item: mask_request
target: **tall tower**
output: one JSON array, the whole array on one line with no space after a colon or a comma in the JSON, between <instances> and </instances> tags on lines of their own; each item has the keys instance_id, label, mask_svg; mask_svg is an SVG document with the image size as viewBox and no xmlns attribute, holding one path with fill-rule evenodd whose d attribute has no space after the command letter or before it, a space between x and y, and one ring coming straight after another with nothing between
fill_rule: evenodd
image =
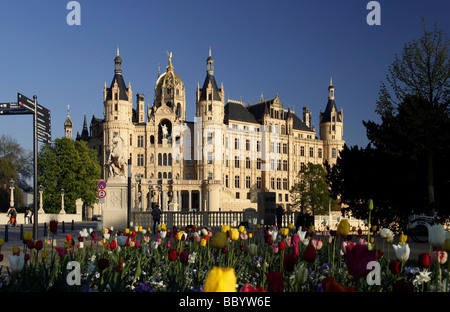
<instances>
[{"instance_id":1,"label":"tall tower","mask_svg":"<svg viewBox=\"0 0 450 312\"><path fill-rule=\"evenodd\" d=\"M203 147L197 150L198 153L194 156L197 161L197 169L198 179L203 181L203 186L202 193L206 191L206 203L203 209L208 210L212 209L213 205L221 202L221 196L222 188L221 183L222 179L223 155L224 157L223 142L225 133L224 118L224 101L225 97L223 85L218 89L214 74L214 60L211 54L211 47L206 62L206 76L202 88L197 85L196 100L196 116L197 118L195 134L195 145ZM221 207L213 207L216 209Z\"/></svg>"},{"instance_id":2,"label":"tall tower","mask_svg":"<svg viewBox=\"0 0 450 312\"><path fill-rule=\"evenodd\" d=\"M323 159L327 161L330 164L335 164L340 150L342 150L345 143L343 139L343 108L339 111L337 110L335 102L335 90L332 82L332 78L330 78L330 85L328 88L328 101L324 113L320 112L319 118L320 124L320 138L323 142Z\"/></svg>"},{"instance_id":3,"label":"tall tower","mask_svg":"<svg viewBox=\"0 0 450 312\"><path fill-rule=\"evenodd\" d=\"M66 122L65 120L64 127L65 137L68 138L72 139L72 134L73 122L71 121L69 107L70 109L70 105L67 105L68 110L67 117Z\"/></svg>"},{"instance_id":4,"label":"tall tower","mask_svg":"<svg viewBox=\"0 0 450 312\"><path fill-rule=\"evenodd\" d=\"M127 161L131 156L131 152L130 144L132 140L133 130L133 114L132 91L130 83L126 86L122 73L122 59L119 54L119 46L114 61L115 66L113 79L108 89L105 81L103 94L104 98L104 111L103 134L103 164L106 164L107 157L113 146L113 137L116 135L121 138L123 145L123 155ZM103 177L108 178L108 172L104 166Z\"/></svg>"}]
</instances>

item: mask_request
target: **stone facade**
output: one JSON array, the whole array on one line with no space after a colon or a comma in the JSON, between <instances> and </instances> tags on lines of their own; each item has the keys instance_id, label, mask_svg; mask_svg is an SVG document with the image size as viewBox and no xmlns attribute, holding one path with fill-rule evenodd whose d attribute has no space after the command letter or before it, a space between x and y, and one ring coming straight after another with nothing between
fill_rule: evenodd
<instances>
[{"instance_id":1,"label":"stone facade","mask_svg":"<svg viewBox=\"0 0 450 312\"><path fill-rule=\"evenodd\" d=\"M214 61L210 52L206 62L206 77L202 86L197 83L196 96L196 116L194 121L186 121L186 91L182 79L175 73L170 52L166 73L159 74L155 84L153 103L146 108L144 94L137 94L134 106L131 84L126 85L122 73L122 60L117 50L114 75L110 87L105 84L103 92L104 118L100 119L93 116L89 131L85 117L82 133L77 134L77 140L85 140L91 148L97 150L103 170L103 179L107 180L110 174L108 167L109 154L112 150L112 138L118 134L122 140L125 158L131 160L131 172L133 186L132 190L133 208L145 211L154 203L159 203L163 210L193 211L241 211L247 208L257 208L257 193L263 191L275 192L277 203L289 209L290 198L289 189L299 181L298 173L303 165L309 162L334 164L343 146L343 111L337 111L334 99L334 88L331 81L328 90L328 101L325 111L320 113L320 138L316 136L315 126L311 122L311 113L308 106L302 109L302 119L296 115L294 110L284 106L277 94L274 98L268 99L261 98L258 103L248 104L226 99L223 84L219 88L215 80ZM72 122L65 122L65 134L71 133Z\"/></svg>"}]
</instances>

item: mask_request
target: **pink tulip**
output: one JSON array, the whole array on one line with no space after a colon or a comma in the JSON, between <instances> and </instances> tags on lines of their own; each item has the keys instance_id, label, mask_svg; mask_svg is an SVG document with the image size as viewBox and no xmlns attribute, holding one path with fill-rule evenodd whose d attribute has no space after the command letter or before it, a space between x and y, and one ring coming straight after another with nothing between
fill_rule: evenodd
<instances>
[{"instance_id":1,"label":"pink tulip","mask_svg":"<svg viewBox=\"0 0 450 312\"><path fill-rule=\"evenodd\" d=\"M349 274L353 276L360 277L365 277L371 270L367 269L367 264L371 261L376 261L376 254L375 250L369 250L367 245L356 244L352 247L348 246L346 248L346 261Z\"/></svg>"}]
</instances>

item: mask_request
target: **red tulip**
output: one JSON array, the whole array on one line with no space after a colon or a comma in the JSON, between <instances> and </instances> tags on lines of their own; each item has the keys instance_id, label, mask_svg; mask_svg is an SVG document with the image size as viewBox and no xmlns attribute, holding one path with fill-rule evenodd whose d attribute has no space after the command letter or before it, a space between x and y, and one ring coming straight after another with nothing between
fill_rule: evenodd
<instances>
[{"instance_id":1,"label":"red tulip","mask_svg":"<svg viewBox=\"0 0 450 312\"><path fill-rule=\"evenodd\" d=\"M24 256L24 260L27 261L30 259L30 254L28 253L27 252Z\"/></svg>"},{"instance_id":2,"label":"red tulip","mask_svg":"<svg viewBox=\"0 0 450 312\"><path fill-rule=\"evenodd\" d=\"M187 263L189 259L189 252L185 250L186 251L182 251L180 254L180 262L185 263Z\"/></svg>"},{"instance_id":3,"label":"red tulip","mask_svg":"<svg viewBox=\"0 0 450 312\"><path fill-rule=\"evenodd\" d=\"M57 232L58 222L57 220L51 220L50 223L50 227L49 225L50 232L55 233Z\"/></svg>"},{"instance_id":4,"label":"red tulip","mask_svg":"<svg viewBox=\"0 0 450 312\"><path fill-rule=\"evenodd\" d=\"M354 292L356 291L354 287L349 287L339 283L335 281L333 277L327 277L329 278L324 278L322 281L322 288L327 292Z\"/></svg>"},{"instance_id":5,"label":"red tulip","mask_svg":"<svg viewBox=\"0 0 450 312\"><path fill-rule=\"evenodd\" d=\"M307 246L303 254L303 259L308 262L313 262L315 261L317 257L317 253L315 247L311 244Z\"/></svg>"},{"instance_id":6,"label":"red tulip","mask_svg":"<svg viewBox=\"0 0 450 312\"><path fill-rule=\"evenodd\" d=\"M0 254L0 262L2 262L4 257L4 255L2 254Z\"/></svg>"},{"instance_id":7,"label":"red tulip","mask_svg":"<svg viewBox=\"0 0 450 312\"><path fill-rule=\"evenodd\" d=\"M245 244L241 244L240 247L240 249L243 253L246 249L246 245Z\"/></svg>"},{"instance_id":8,"label":"red tulip","mask_svg":"<svg viewBox=\"0 0 450 312\"><path fill-rule=\"evenodd\" d=\"M383 257L383 253L381 249L378 249L377 252L377 258L378 260L382 258Z\"/></svg>"},{"instance_id":9,"label":"red tulip","mask_svg":"<svg viewBox=\"0 0 450 312\"><path fill-rule=\"evenodd\" d=\"M222 249L222 253L227 253L229 249L228 245L224 246Z\"/></svg>"},{"instance_id":10,"label":"red tulip","mask_svg":"<svg viewBox=\"0 0 450 312\"><path fill-rule=\"evenodd\" d=\"M112 240L110 244L110 248L113 250L115 250L116 249L118 245L117 246L117 241L116 240Z\"/></svg>"},{"instance_id":11,"label":"red tulip","mask_svg":"<svg viewBox=\"0 0 450 312\"><path fill-rule=\"evenodd\" d=\"M175 249L170 249L168 253L168 257L170 261L175 261L177 259L178 255L177 250Z\"/></svg>"},{"instance_id":12,"label":"red tulip","mask_svg":"<svg viewBox=\"0 0 450 312\"><path fill-rule=\"evenodd\" d=\"M419 255L419 263L422 268L428 268L431 262L431 258L430 254L426 253L422 253L420 254Z\"/></svg>"},{"instance_id":13,"label":"red tulip","mask_svg":"<svg viewBox=\"0 0 450 312\"><path fill-rule=\"evenodd\" d=\"M67 234L66 237L66 241L71 242L72 241L72 237L71 234Z\"/></svg>"},{"instance_id":14,"label":"red tulip","mask_svg":"<svg viewBox=\"0 0 450 312\"><path fill-rule=\"evenodd\" d=\"M28 249L33 249L35 246L34 242L31 240L29 240L26 242Z\"/></svg>"},{"instance_id":15,"label":"red tulip","mask_svg":"<svg viewBox=\"0 0 450 312\"><path fill-rule=\"evenodd\" d=\"M371 270L367 268L367 264L372 261L376 261L376 252L373 250L369 250L367 245L356 244L350 249L348 246L346 249L346 261L349 274L353 276L360 277L365 277Z\"/></svg>"},{"instance_id":16,"label":"red tulip","mask_svg":"<svg viewBox=\"0 0 450 312\"><path fill-rule=\"evenodd\" d=\"M271 292L283 292L284 290L284 283L282 274L274 271L275 272L270 273L270 274L266 272L265 273L268 280L268 291Z\"/></svg>"},{"instance_id":17,"label":"red tulip","mask_svg":"<svg viewBox=\"0 0 450 312\"><path fill-rule=\"evenodd\" d=\"M43 247L43 242L40 240L39 240L35 242L35 249L37 250L41 250Z\"/></svg>"},{"instance_id":18,"label":"red tulip","mask_svg":"<svg viewBox=\"0 0 450 312\"><path fill-rule=\"evenodd\" d=\"M279 250L285 250L286 245L285 242L279 242L278 244Z\"/></svg>"},{"instance_id":19,"label":"red tulip","mask_svg":"<svg viewBox=\"0 0 450 312\"><path fill-rule=\"evenodd\" d=\"M401 261L395 260L390 260L389 264L389 268L392 273L395 274L399 274L401 270Z\"/></svg>"}]
</instances>

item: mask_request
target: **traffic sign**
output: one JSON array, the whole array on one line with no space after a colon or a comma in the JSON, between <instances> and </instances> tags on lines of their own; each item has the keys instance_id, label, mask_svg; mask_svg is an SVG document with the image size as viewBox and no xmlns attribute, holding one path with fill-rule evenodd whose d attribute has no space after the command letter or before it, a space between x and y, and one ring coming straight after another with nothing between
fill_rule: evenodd
<instances>
[{"instance_id":1,"label":"traffic sign","mask_svg":"<svg viewBox=\"0 0 450 312\"><path fill-rule=\"evenodd\" d=\"M37 140L46 143L51 144L51 122L50 111L46 108L37 103L23 95L18 92L18 102L16 103L17 109L25 110L32 114L35 114L35 108L36 106L36 118Z\"/></svg>"},{"instance_id":2,"label":"traffic sign","mask_svg":"<svg viewBox=\"0 0 450 312\"><path fill-rule=\"evenodd\" d=\"M3 115L10 115L27 114L31 114L33 113L28 110L18 105L18 103L10 102L8 103L0 103L0 114Z\"/></svg>"},{"instance_id":3,"label":"traffic sign","mask_svg":"<svg viewBox=\"0 0 450 312\"><path fill-rule=\"evenodd\" d=\"M106 182L102 180L98 182L98 188L102 190L106 188Z\"/></svg>"},{"instance_id":4,"label":"traffic sign","mask_svg":"<svg viewBox=\"0 0 450 312\"><path fill-rule=\"evenodd\" d=\"M106 196L106 191L104 190L99 190L98 193L98 198L105 198Z\"/></svg>"}]
</instances>

